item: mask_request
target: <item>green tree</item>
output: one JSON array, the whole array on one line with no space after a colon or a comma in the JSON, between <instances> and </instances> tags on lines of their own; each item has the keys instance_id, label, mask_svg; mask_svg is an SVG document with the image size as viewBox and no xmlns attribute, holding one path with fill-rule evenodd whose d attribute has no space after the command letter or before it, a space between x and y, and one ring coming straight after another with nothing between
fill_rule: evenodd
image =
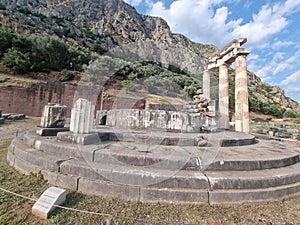
<instances>
[{"instance_id":1,"label":"green tree","mask_svg":"<svg viewBox=\"0 0 300 225\"><path fill-rule=\"evenodd\" d=\"M268 103L262 103L261 109L262 113L269 115L272 115L279 118L282 118L285 111L285 109L284 109L279 105L275 103L271 103L267 102Z\"/></svg>"},{"instance_id":2,"label":"green tree","mask_svg":"<svg viewBox=\"0 0 300 225\"><path fill-rule=\"evenodd\" d=\"M28 37L17 34L15 34L13 39L12 42L12 48L14 48L22 52L23 53L30 53L32 50L33 45L31 41Z\"/></svg>"},{"instance_id":3,"label":"green tree","mask_svg":"<svg viewBox=\"0 0 300 225\"><path fill-rule=\"evenodd\" d=\"M12 47L12 40L14 39L15 35L11 29L7 26L0 24L0 57L2 57L7 50Z\"/></svg>"},{"instance_id":4,"label":"green tree","mask_svg":"<svg viewBox=\"0 0 300 225\"><path fill-rule=\"evenodd\" d=\"M101 55L105 54L108 50L104 48L100 45L98 44L94 44L91 48L92 51L96 52Z\"/></svg>"},{"instance_id":5,"label":"green tree","mask_svg":"<svg viewBox=\"0 0 300 225\"><path fill-rule=\"evenodd\" d=\"M58 71L66 67L67 65L68 53L68 48L66 44L64 42L60 41L48 36L44 37L34 36L31 38L33 45L33 49L32 53L33 59L33 70L39 71L48 70L54 70Z\"/></svg>"},{"instance_id":6,"label":"green tree","mask_svg":"<svg viewBox=\"0 0 300 225\"><path fill-rule=\"evenodd\" d=\"M252 95L250 95L249 100L249 110L252 112L261 112L262 103L256 96Z\"/></svg>"},{"instance_id":7,"label":"green tree","mask_svg":"<svg viewBox=\"0 0 300 225\"><path fill-rule=\"evenodd\" d=\"M81 48L78 46L70 46L68 50L69 54L68 53L68 58L67 62L69 70L70 69L76 70L80 70L82 69L82 65L88 64L89 63L91 59L91 55L89 51L87 49Z\"/></svg>"},{"instance_id":8,"label":"green tree","mask_svg":"<svg viewBox=\"0 0 300 225\"><path fill-rule=\"evenodd\" d=\"M30 58L28 53L25 53L25 54L18 50L14 49L9 49L3 56L1 60L2 64L12 69L13 72L19 74L23 74L28 72L30 68L31 63L30 62Z\"/></svg>"}]
</instances>

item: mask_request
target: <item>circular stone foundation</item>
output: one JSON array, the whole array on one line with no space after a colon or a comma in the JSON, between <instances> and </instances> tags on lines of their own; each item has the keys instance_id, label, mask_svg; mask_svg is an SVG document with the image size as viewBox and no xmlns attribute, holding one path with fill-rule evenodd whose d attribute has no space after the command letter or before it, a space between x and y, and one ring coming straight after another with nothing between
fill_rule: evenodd
<instances>
[{"instance_id":1,"label":"circular stone foundation","mask_svg":"<svg viewBox=\"0 0 300 225\"><path fill-rule=\"evenodd\" d=\"M98 142L94 144L82 145L60 141L55 137L45 137L38 135L33 131L15 138L10 145L7 157L10 164L23 173L37 172L41 171L45 179L51 184L89 194L94 194L106 197L116 197L128 200L147 202L185 203L208 204L223 204L274 201L300 194L300 173L299 150L280 142L268 140L257 140L251 135L242 133L227 131L206 134L158 132L157 131L117 130L106 127L102 127L94 131L93 135L98 137ZM207 142L207 146L198 146L199 137Z\"/></svg>"}]
</instances>

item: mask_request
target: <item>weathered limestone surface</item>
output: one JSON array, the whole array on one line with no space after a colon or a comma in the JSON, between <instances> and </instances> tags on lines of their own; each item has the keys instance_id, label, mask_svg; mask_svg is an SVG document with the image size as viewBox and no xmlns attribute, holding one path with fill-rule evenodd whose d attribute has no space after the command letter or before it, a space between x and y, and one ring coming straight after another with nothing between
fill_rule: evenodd
<instances>
[{"instance_id":1,"label":"weathered limestone surface","mask_svg":"<svg viewBox=\"0 0 300 225\"><path fill-rule=\"evenodd\" d=\"M219 128L224 129L229 129L229 89L228 70L228 65L226 64L224 64L219 67Z\"/></svg>"},{"instance_id":2,"label":"weathered limestone surface","mask_svg":"<svg viewBox=\"0 0 300 225\"><path fill-rule=\"evenodd\" d=\"M247 38L239 38L241 39L234 40L227 45L210 59L208 65L208 70L214 70L219 69L219 128L224 129L229 129L229 101L228 88L229 84L228 75L228 68L235 60L236 64L236 85L235 96L236 100L235 107L235 127L236 131L239 131L249 133L249 115L248 94L247 77L246 56L251 52L240 46L247 42ZM207 74L203 75L203 85L206 86L205 81Z\"/></svg>"},{"instance_id":3,"label":"weathered limestone surface","mask_svg":"<svg viewBox=\"0 0 300 225\"><path fill-rule=\"evenodd\" d=\"M212 73L208 70L205 70L203 74L203 93L205 97L209 100L210 100L210 73Z\"/></svg>"},{"instance_id":4,"label":"weathered limestone surface","mask_svg":"<svg viewBox=\"0 0 300 225\"><path fill-rule=\"evenodd\" d=\"M144 129L151 128L149 129L169 130L188 131L188 129L191 125L192 122L190 117L187 113L174 111L154 110L148 110L126 109L120 109L116 110L111 110L107 112L107 120L106 125L113 127L121 128L138 129Z\"/></svg>"},{"instance_id":5,"label":"weathered limestone surface","mask_svg":"<svg viewBox=\"0 0 300 225\"><path fill-rule=\"evenodd\" d=\"M14 139L8 151L8 159L11 165L21 172L26 173L41 171L45 178L54 185L59 185L90 194L97 194L107 197L116 197L129 200L148 202L214 204L250 203L283 199L300 194L300 173L299 150L281 142L260 140L257 144L253 136L245 133L225 131L220 139L220 133L199 136L195 134L187 134L167 132L164 137L160 132L146 133L136 132L134 140L139 140L139 144L132 141L128 147L128 140L113 140L101 150L98 145L85 148L74 148L74 144L61 146L61 143L49 138L41 138L29 132ZM204 148L189 145L182 148L177 146L178 142L171 142L172 146L162 146L157 143L155 148L149 148L152 142L145 142L147 136L162 138L178 139L187 138L194 143L202 146L207 138L208 143L222 142L221 148L218 147L218 154L211 159L207 158L207 152L214 152L215 146L208 145ZM75 157L78 155L85 155L85 157ZM145 157L145 149L148 153ZM45 198L48 203L49 198Z\"/></svg>"},{"instance_id":6,"label":"weathered limestone surface","mask_svg":"<svg viewBox=\"0 0 300 225\"><path fill-rule=\"evenodd\" d=\"M57 104L53 103L48 103L44 108L41 120L41 127L44 128L57 128L64 127L66 121L67 113L67 107L64 105Z\"/></svg>"},{"instance_id":7,"label":"weathered limestone surface","mask_svg":"<svg viewBox=\"0 0 300 225\"><path fill-rule=\"evenodd\" d=\"M236 67L235 88L235 130L237 131L244 132L248 133L250 131L249 124L249 113L248 92L248 85L247 87L248 81L247 72L246 59L246 55L241 55L236 58Z\"/></svg>"},{"instance_id":8,"label":"weathered limestone surface","mask_svg":"<svg viewBox=\"0 0 300 225\"><path fill-rule=\"evenodd\" d=\"M91 132L93 128L94 118L94 114L95 106L89 101L85 99L79 98L75 103L72 109L71 114L70 131L77 134L87 134Z\"/></svg>"}]
</instances>

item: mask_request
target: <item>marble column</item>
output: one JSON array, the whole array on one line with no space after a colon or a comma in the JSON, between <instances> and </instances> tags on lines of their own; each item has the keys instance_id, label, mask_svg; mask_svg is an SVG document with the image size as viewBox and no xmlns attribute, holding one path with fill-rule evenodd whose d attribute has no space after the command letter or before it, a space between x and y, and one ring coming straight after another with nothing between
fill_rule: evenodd
<instances>
[{"instance_id":1,"label":"marble column","mask_svg":"<svg viewBox=\"0 0 300 225\"><path fill-rule=\"evenodd\" d=\"M248 91L248 83L247 70L246 59L246 55L240 55L235 59L236 65L235 90L235 130L241 132L249 133L250 130L249 125L249 112Z\"/></svg>"},{"instance_id":2,"label":"marble column","mask_svg":"<svg viewBox=\"0 0 300 225\"><path fill-rule=\"evenodd\" d=\"M209 101L210 99L210 72L209 70L205 70L203 74L203 94Z\"/></svg>"},{"instance_id":3,"label":"marble column","mask_svg":"<svg viewBox=\"0 0 300 225\"><path fill-rule=\"evenodd\" d=\"M75 103L72 109L71 114L70 129L73 133L82 134L87 134L91 132L93 128L94 113L95 107L91 102L85 99L79 98Z\"/></svg>"},{"instance_id":4,"label":"marble column","mask_svg":"<svg viewBox=\"0 0 300 225\"><path fill-rule=\"evenodd\" d=\"M219 68L219 123L218 127L221 129L228 129L230 128L229 123L229 85L228 70L228 66L230 66L226 64L222 64Z\"/></svg>"}]
</instances>

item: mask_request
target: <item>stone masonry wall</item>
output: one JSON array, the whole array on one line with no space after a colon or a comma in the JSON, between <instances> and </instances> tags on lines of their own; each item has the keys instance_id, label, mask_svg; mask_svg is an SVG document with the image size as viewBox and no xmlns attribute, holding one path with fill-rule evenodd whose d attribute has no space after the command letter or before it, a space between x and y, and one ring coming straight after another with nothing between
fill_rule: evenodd
<instances>
[{"instance_id":1,"label":"stone masonry wall","mask_svg":"<svg viewBox=\"0 0 300 225\"><path fill-rule=\"evenodd\" d=\"M0 87L0 108L3 113L19 113L24 114L30 116L34 116L41 117L44 106L50 103L56 103L68 106L67 107L67 116L70 117L74 99L74 96L77 89L77 84L61 83L52 83L41 83L31 88L4 87ZM139 99L123 98L119 96L117 98L114 96L106 96L103 100L103 109L109 110L113 108L126 109L126 108L143 109L145 108L146 103L144 99ZM100 106L101 102L100 97L99 95L96 104L96 110L98 110L102 107Z\"/></svg>"},{"instance_id":2,"label":"stone masonry wall","mask_svg":"<svg viewBox=\"0 0 300 225\"><path fill-rule=\"evenodd\" d=\"M41 116L44 106L48 104L49 102L62 104L67 106L69 116L73 102L73 98L76 88L76 86L68 84L54 83L40 83L40 84L29 89L24 88L8 87L0 87L0 107L4 113L20 113L31 116Z\"/></svg>"}]
</instances>

